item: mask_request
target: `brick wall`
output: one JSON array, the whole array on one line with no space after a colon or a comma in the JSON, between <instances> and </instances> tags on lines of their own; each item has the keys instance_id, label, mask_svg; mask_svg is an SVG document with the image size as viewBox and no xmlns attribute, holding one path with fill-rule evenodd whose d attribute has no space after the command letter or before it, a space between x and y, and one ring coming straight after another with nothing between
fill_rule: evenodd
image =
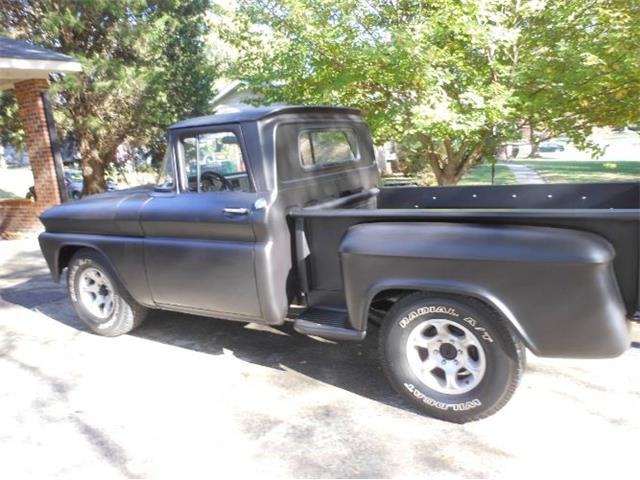
<instances>
[{"instance_id":1,"label":"brick wall","mask_svg":"<svg viewBox=\"0 0 640 480\"><path fill-rule=\"evenodd\" d=\"M43 230L43 226L37 217L41 211L35 202L25 199L5 199L0 201L0 238L8 239L21 237L37 233Z\"/></svg>"},{"instance_id":2,"label":"brick wall","mask_svg":"<svg viewBox=\"0 0 640 480\"><path fill-rule=\"evenodd\" d=\"M37 216L46 209L60 203L60 194L56 177L54 160L52 152L42 95L48 88L48 81L44 79L33 79L15 83L15 90L21 122L25 137L37 199L36 203L30 200L12 199L0 201L0 234L3 238L19 236L20 233L32 233L42 230L42 226Z\"/></svg>"}]
</instances>

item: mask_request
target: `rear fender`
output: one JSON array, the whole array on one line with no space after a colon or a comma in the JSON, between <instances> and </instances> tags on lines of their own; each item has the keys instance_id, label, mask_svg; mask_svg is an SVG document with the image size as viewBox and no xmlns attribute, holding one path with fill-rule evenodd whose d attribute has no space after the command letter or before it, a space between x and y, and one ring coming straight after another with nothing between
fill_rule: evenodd
<instances>
[{"instance_id":1,"label":"rear fender","mask_svg":"<svg viewBox=\"0 0 640 480\"><path fill-rule=\"evenodd\" d=\"M340 252L346 299L352 326L357 330L366 330L369 305L376 294L387 289L405 289L473 296L495 308L513 327L531 351L543 356L587 358L617 356L629 347L629 337L626 313L612 265L615 254L613 247L603 238L595 234L567 229L541 227L474 224L396 222L357 224L350 228L341 243Z\"/></svg>"}]
</instances>

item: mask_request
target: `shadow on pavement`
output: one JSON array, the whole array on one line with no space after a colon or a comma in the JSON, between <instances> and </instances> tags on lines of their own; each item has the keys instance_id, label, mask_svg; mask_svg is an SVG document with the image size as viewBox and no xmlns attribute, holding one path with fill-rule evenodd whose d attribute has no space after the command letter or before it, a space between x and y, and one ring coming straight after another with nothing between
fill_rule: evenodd
<instances>
[{"instance_id":1,"label":"shadow on pavement","mask_svg":"<svg viewBox=\"0 0 640 480\"><path fill-rule=\"evenodd\" d=\"M405 403L387 382L377 357L377 328L372 326L365 341L357 343L336 343L308 337L295 332L290 322L280 326L267 326L222 320L163 311L151 311L143 325L130 334L136 337L212 355L232 354L243 361L280 370L289 369L316 380L382 403L411 412L418 413L413 407ZM79 330L88 331L75 314L68 300L63 284L54 284L48 275L38 275L23 283L11 287L0 289L0 297L9 302L36 310L57 321Z\"/></svg>"},{"instance_id":2,"label":"shadow on pavement","mask_svg":"<svg viewBox=\"0 0 640 480\"><path fill-rule=\"evenodd\" d=\"M291 323L276 327L242 323L157 311L152 313L143 326L135 331L131 335L212 355L218 355L231 351L234 356L244 361L275 369L289 369L319 381L392 406L414 412L413 408L405 404L387 382L377 357L377 328L371 328L366 339L358 343L336 343L308 337L295 332Z\"/></svg>"}]
</instances>

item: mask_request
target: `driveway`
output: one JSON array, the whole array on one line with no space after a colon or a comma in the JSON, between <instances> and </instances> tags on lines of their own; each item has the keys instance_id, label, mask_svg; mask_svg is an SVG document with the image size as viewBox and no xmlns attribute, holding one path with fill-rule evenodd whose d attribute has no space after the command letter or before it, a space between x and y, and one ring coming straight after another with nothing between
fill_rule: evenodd
<instances>
[{"instance_id":1,"label":"driveway","mask_svg":"<svg viewBox=\"0 0 640 480\"><path fill-rule=\"evenodd\" d=\"M375 330L362 344L335 344L298 335L289 327L270 328L169 313L154 313L136 333L116 338L103 338L88 333L73 313L62 288L51 282L34 240L0 242L0 459L3 478L92 478L108 475L119 477L287 477L411 477L431 478L545 476L631 476L638 465L636 457L640 435L640 351L634 348L618 359L592 361L547 360L530 356L525 379L511 402L497 415L478 423L453 425L421 416L400 400L387 384L377 363Z\"/></svg>"}]
</instances>

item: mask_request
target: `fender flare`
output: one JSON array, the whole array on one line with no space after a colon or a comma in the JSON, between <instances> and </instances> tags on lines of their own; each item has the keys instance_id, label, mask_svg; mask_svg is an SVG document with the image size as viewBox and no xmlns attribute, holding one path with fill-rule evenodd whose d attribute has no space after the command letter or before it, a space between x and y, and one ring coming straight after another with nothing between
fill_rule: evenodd
<instances>
[{"instance_id":1,"label":"fender flare","mask_svg":"<svg viewBox=\"0 0 640 480\"><path fill-rule=\"evenodd\" d=\"M82 242L72 241L70 242L65 242L57 245L54 256L54 266L55 270L52 273L53 278L56 283L59 282L62 272L63 267L60 266L61 251L67 247L77 247L76 251L84 248L93 250L100 254L106 262L111 270L115 273L118 278L117 279L121 284L125 285L122 280L122 276L109 257L102 249L94 244L91 244L87 242ZM69 258L71 259L73 255Z\"/></svg>"},{"instance_id":2,"label":"fender flare","mask_svg":"<svg viewBox=\"0 0 640 480\"><path fill-rule=\"evenodd\" d=\"M110 256L100 244L101 243L92 238L84 238L80 235L69 235L44 232L38 237L43 255L47 263L54 282L59 283L61 279L62 268L61 261L61 254L64 247L87 248L99 253L116 277L116 279L138 302L148 306L150 302L142 302L132 294L131 287L127 281L125 281L121 272L114 263Z\"/></svg>"},{"instance_id":3,"label":"fender flare","mask_svg":"<svg viewBox=\"0 0 640 480\"><path fill-rule=\"evenodd\" d=\"M470 296L486 304L498 312L513 328L519 337L534 354L538 354L538 350L529 337L523 327L505 303L492 293L481 286L468 283L423 279L412 279L393 278L382 280L371 285L366 292L364 302L365 308L363 312L364 318L358 319L365 330L368 322L368 314L373 298L379 293L388 290L414 290L428 292L444 293L461 296Z\"/></svg>"}]
</instances>

